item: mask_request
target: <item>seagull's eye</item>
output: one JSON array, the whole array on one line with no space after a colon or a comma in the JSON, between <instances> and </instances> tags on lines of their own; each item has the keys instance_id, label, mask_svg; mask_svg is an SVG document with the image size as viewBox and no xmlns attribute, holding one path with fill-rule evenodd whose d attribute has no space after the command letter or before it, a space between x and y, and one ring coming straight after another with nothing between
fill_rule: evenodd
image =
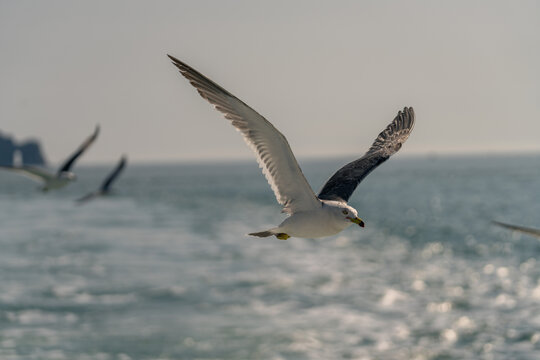
<instances>
[{"instance_id":1,"label":"seagull's eye","mask_svg":"<svg viewBox=\"0 0 540 360\"><path fill-rule=\"evenodd\" d=\"M347 210L343 210L342 212L344 215L348 215L348 211Z\"/></svg>"}]
</instances>

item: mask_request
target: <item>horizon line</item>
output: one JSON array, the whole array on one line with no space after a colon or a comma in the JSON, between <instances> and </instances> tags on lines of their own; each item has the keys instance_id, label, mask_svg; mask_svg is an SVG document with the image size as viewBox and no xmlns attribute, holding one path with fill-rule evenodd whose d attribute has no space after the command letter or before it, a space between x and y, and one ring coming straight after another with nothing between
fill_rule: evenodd
<instances>
[{"instance_id":1,"label":"horizon line","mask_svg":"<svg viewBox=\"0 0 540 360\"><path fill-rule=\"evenodd\" d=\"M439 151L399 153L393 156L393 158L397 157L408 158L436 158L440 157L444 158L459 157L498 157L529 156L540 155L540 149L523 150L503 151L499 150L465 151ZM128 155L128 162L132 164L142 165L193 164L237 163L254 161L256 163L255 159L249 156L241 157L217 157L185 158L169 159L165 158L153 159L138 159L130 160ZM340 155L316 156L318 155L297 156L298 162L309 161L315 161L350 158L357 159L364 155L352 154L343 154ZM78 164L78 166L99 166L112 164L116 163L116 159L112 161L88 161Z\"/></svg>"}]
</instances>

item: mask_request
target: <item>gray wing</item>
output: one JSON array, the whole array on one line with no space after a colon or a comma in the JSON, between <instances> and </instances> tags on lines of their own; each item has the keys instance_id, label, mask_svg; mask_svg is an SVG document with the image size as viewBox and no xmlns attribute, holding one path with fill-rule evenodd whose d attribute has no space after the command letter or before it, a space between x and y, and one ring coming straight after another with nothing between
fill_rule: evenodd
<instances>
[{"instance_id":1,"label":"gray wing","mask_svg":"<svg viewBox=\"0 0 540 360\"><path fill-rule=\"evenodd\" d=\"M80 205L84 204L89 201L93 199L102 195L102 192L98 190L87 194L84 196L76 200L75 199L76 204Z\"/></svg>"},{"instance_id":2,"label":"gray wing","mask_svg":"<svg viewBox=\"0 0 540 360\"><path fill-rule=\"evenodd\" d=\"M414 112L412 107L405 107L387 127L385 130L380 133L368 151L363 157L348 164L337 171L325 184L318 197L325 200L335 200L347 202L359 183L372 171L378 166L399 150L407 139L414 126L415 117Z\"/></svg>"},{"instance_id":3,"label":"gray wing","mask_svg":"<svg viewBox=\"0 0 540 360\"><path fill-rule=\"evenodd\" d=\"M69 171L78 157L82 155L87 149L96 139L99 133L99 125L97 125L93 134L86 139L79 147L64 163L58 170L58 174Z\"/></svg>"},{"instance_id":4,"label":"gray wing","mask_svg":"<svg viewBox=\"0 0 540 360\"><path fill-rule=\"evenodd\" d=\"M275 195L277 200L283 207L283 211L289 213L312 210L322 206L304 176L295 158L285 137L269 122L262 116L226 90L189 66L177 59L169 55L173 63L198 91L201 96L212 104L216 109L222 113L243 136L248 145L254 150L257 160Z\"/></svg>"},{"instance_id":5,"label":"gray wing","mask_svg":"<svg viewBox=\"0 0 540 360\"><path fill-rule=\"evenodd\" d=\"M56 175L44 169L39 168L31 166L13 167L6 167L2 166L0 168L11 171L15 172L28 177L36 181L46 183L54 179Z\"/></svg>"},{"instance_id":6,"label":"gray wing","mask_svg":"<svg viewBox=\"0 0 540 360\"><path fill-rule=\"evenodd\" d=\"M518 231L527 234L535 236L540 237L540 229L538 229L526 227L515 225L500 222L496 221L493 221L493 223L502 227L512 230Z\"/></svg>"}]
</instances>

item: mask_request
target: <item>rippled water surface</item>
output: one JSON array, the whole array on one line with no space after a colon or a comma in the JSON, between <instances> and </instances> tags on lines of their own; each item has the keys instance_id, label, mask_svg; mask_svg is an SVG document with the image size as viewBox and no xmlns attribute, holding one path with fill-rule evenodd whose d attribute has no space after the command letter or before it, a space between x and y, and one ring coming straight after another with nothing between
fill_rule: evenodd
<instances>
[{"instance_id":1,"label":"rippled water surface","mask_svg":"<svg viewBox=\"0 0 540 360\"><path fill-rule=\"evenodd\" d=\"M351 200L367 228L351 227L337 236L324 239L261 239L244 236L247 232L265 230L284 218L265 180L254 162L193 165L130 165L119 180L114 195L77 207L72 200L99 185L109 167L78 167L79 180L63 190L42 194L31 180L1 171L0 177L0 359L94 359L111 360L152 359L540 359L540 240L493 226L490 220L500 220L540 228L540 156L449 158L410 158L397 156L377 169L360 185ZM316 190L346 159L301 162L304 172Z\"/></svg>"}]
</instances>

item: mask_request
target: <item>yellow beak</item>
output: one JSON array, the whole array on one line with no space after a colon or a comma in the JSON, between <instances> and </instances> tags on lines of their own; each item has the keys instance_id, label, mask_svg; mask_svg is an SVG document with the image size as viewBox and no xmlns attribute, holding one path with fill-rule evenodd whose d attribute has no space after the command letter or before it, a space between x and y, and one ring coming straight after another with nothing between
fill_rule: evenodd
<instances>
[{"instance_id":1,"label":"yellow beak","mask_svg":"<svg viewBox=\"0 0 540 360\"><path fill-rule=\"evenodd\" d=\"M348 219L352 222L359 225L360 227L364 227L365 225L365 223L360 218L356 217L355 218L347 217L347 219Z\"/></svg>"}]
</instances>

